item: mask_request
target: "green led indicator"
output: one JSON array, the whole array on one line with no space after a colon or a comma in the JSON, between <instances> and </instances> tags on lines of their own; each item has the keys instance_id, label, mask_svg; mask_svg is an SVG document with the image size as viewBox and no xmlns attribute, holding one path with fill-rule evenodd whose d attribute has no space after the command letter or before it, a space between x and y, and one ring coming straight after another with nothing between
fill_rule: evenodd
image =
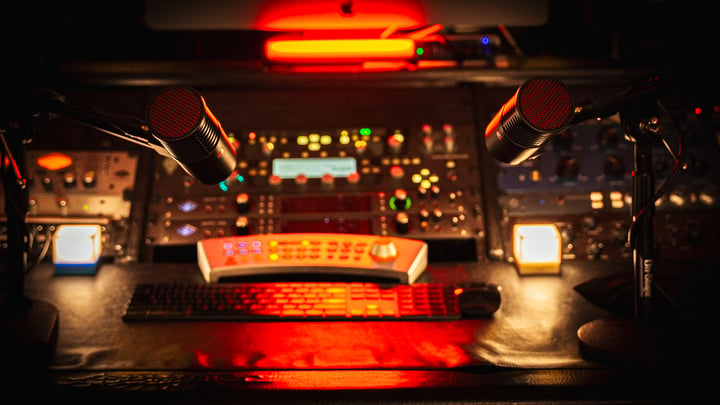
<instances>
[{"instance_id":1,"label":"green led indicator","mask_svg":"<svg viewBox=\"0 0 720 405\"><path fill-rule=\"evenodd\" d=\"M416 54L419 56L423 54L424 53L424 49L419 47L419 48L416 49Z\"/></svg>"},{"instance_id":2,"label":"green led indicator","mask_svg":"<svg viewBox=\"0 0 720 405\"><path fill-rule=\"evenodd\" d=\"M228 191L228 187L225 181L223 181L219 183L219 186L222 191L226 192Z\"/></svg>"},{"instance_id":3,"label":"green led indicator","mask_svg":"<svg viewBox=\"0 0 720 405\"><path fill-rule=\"evenodd\" d=\"M371 129L369 128L361 128L360 130L360 134L364 136L369 136L371 133Z\"/></svg>"},{"instance_id":4,"label":"green led indicator","mask_svg":"<svg viewBox=\"0 0 720 405\"><path fill-rule=\"evenodd\" d=\"M393 211L395 211L399 210L399 206L398 208L396 201L398 199L394 196L393 196L389 198L388 204ZM412 203L410 198L407 198L403 207L404 210L409 210L411 206Z\"/></svg>"}]
</instances>

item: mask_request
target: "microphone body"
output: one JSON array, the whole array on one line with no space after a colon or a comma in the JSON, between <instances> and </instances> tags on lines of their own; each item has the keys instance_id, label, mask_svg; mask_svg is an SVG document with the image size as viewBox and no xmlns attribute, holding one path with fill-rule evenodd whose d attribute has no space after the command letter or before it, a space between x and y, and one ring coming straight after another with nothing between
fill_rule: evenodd
<instances>
[{"instance_id":1,"label":"microphone body","mask_svg":"<svg viewBox=\"0 0 720 405\"><path fill-rule=\"evenodd\" d=\"M512 165L516 165L536 156L553 135L565 129L572 121L574 106L572 95L564 84L554 79L547 77L537 77L526 81L517 90L511 99L506 102L486 127L485 134L485 140L488 151L495 159Z\"/></svg>"},{"instance_id":2,"label":"microphone body","mask_svg":"<svg viewBox=\"0 0 720 405\"><path fill-rule=\"evenodd\" d=\"M194 89L188 87L166 88L158 93L150 102L147 111L147 116L150 129L153 135L169 153L172 158L188 173L204 184L217 184L229 177L235 169L237 161L235 149L219 122L207 106L203 97Z\"/></svg>"}]
</instances>

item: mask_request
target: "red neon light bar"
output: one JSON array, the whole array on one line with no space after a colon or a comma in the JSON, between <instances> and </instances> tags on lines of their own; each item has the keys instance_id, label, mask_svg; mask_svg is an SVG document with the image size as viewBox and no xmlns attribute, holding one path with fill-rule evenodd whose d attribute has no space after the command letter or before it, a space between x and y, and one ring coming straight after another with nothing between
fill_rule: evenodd
<instances>
[{"instance_id":1,"label":"red neon light bar","mask_svg":"<svg viewBox=\"0 0 720 405\"><path fill-rule=\"evenodd\" d=\"M412 58L415 54L415 40L407 38L396 38L392 39L382 38L376 38L360 39L355 38L351 39L306 39L292 40L272 39L267 41L265 45L265 54L268 60L279 62L330 62L365 61L374 59L393 60Z\"/></svg>"}]
</instances>

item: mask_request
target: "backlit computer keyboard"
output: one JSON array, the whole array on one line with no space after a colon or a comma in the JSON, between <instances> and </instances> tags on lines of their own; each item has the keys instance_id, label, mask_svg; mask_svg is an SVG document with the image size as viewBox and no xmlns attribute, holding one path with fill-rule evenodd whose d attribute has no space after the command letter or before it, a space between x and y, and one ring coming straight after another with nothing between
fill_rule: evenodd
<instances>
[{"instance_id":1,"label":"backlit computer keyboard","mask_svg":"<svg viewBox=\"0 0 720 405\"><path fill-rule=\"evenodd\" d=\"M223 283L201 284L137 284L123 315L123 321L182 320L193 321L308 321L341 320L457 320L461 316L455 289L451 286L433 283L418 283L410 285L361 282L312 282L298 281L289 282Z\"/></svg>"}]
</instances>

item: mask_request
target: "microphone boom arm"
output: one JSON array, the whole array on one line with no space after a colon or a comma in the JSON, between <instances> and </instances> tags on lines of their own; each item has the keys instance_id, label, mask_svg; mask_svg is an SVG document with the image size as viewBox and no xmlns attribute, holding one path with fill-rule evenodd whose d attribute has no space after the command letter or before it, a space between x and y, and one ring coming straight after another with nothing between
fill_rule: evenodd
<instances>
[{"instance_id":1,"label":"microphone boom arm","mask_svg":"<svg viewBox=\"0 0 720 405\"><path fill-rule=\"evenodd\" d=\"M569 125L571 126L590 119L601 118L606 118L620 112L625 109L630 105L638 102L638 100L645 98L650 98L654 100L660 95L660 92L666 90L666 84L658 76L645 81L643 84L629 89L619 94L617 98L607 103L599 105L592 104L584 105L576 105L574 114Z\"/></svg>"},{"instance_id":2,"label":"microphone boom arm","mask_svg":"<svg viewBox=\"0 0 720 405\"><path fill-rule=\"evenodd\" d=\"M85 107L69 102L64 95L51 90L47 90L48 94L43 99L43 108L45 112L66 117L80 124L96 129L105 133L135 144L151 149L161 156L172 158L168 150L164 147L150 134L148 125L138 118L134 118L137 122L124 124L112 120L107 116L90 108Z\"/></svg>"}]
</instances>

